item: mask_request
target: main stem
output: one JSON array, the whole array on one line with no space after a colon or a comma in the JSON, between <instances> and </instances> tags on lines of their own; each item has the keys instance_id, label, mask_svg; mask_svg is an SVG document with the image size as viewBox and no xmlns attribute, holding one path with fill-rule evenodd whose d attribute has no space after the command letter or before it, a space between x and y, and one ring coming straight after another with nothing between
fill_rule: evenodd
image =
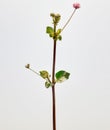
<instances>
[{"instance_id":1,"label":"main stem","mask_svg":"<svg viewBox=\"0 0 110 130\"><path fill-rule=\"evenodd\" d=\"M52 88L52 104L53 114L52 118L53 116L53 130L56 130L56 108L55 95L55 72L56 58L56 39L54 39L53 42L54 42L53 45L53 60L52 73L52 85L53 83ZM56 26L54 23L54 35L56 31Z\"/></svg>"}]
</instances>

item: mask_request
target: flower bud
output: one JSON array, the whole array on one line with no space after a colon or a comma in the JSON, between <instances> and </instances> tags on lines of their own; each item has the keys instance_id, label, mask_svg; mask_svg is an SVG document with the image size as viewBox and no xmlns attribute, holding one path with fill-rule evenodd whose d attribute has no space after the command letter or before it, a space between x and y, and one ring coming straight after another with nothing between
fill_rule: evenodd
<instances>
[{"instance_id":1,"label":"flower bud","mask_svg":"<svg viewBox=\"0 0 110 130\"><path fill-rule=\"evenodd\" d=\"M57 24L59 22L61 18L60 14L56 14L55 16L55 20Z\"/></svg>"},{"instance_id":2,"label":"flower bud","mask_svg":"<svg viewBox=\"0 0 110 130\"><path fill-rule=\"evenodd\" d=\"M28 65L25 65L25 68L29 69L30 68L30 64L26 64Z\"/></svg>"},{"instance_id":3,"label":"flower bud","mask_svg":"<svg viewBox=\"0 0 110 130\"><path fill-rule=\"evenodd\" d=\"M55 17L55 14L53 13L50 14L51 17Z\"/></svg>"},{"instance_id":4,"label":"flower bud","mask_svg":"<svg viewBox=\"0 0 110 130\"><path fill-rule=\"evenodd\" d=\"M73 7L76 9L80 8L80 4L79 3L75 3L74 2Z\"/></svg>"}]
</instances>

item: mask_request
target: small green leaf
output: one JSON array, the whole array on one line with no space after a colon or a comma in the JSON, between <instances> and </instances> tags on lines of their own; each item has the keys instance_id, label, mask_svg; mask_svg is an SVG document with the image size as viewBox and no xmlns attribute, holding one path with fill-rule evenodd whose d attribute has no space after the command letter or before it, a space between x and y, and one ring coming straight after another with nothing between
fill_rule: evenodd
<instances>
[{"instance_id":1,"label":"small green leaf","mask_svg":"<svg viewBox=\"0 0 110 130\"><path fill-rule=\"evenodd\" d=\"M51 83L46 81L45 83L45 87L48 88L51 86Z\"/></svg>"},{"instance_id":2,"label":"small green leaf","mask_svg":"<svg viewBox=\"0 0 110 130\"><path fill-rule=\"evenodd\" d=\"M71 74L63 70L59 71L56 73L56 82L60 82L59 83L63 82L69 78L70 75Z\"/></svg>"},{"instance_id":3,"label":"small green leaf","mask_svg":"<svg viewBox=\"0 0 110 130\"><path fill-rule=\"evenodd\" d=\"M60 35L56 38L61 41L62 40L62 36Z\"/></svg>"},{"instance_id":4,"label":"small green leaf","mask_svg":"<svg viewBox=\"0 0 110 130\"><path fill-rule=\"evenodd\" d=\"M48 26L47 25L46 32L46 33L50 34L54 33L54 29L52 27Z\"/></svg>"},{"instance_id":5,"label":"small green leaf","mask_svg":"<svg viewBox=\"0 0 110 130\"><path fill-rule=\"evenodd\" d=\"M49 73L45 70L41 71L40 72L40 76L45 79L49 77Z\"/></svg>"},{"instance_id":6,"label":"small green leaf","mask_svg":"<svg viewBox=\"0 0 110 130\"><path fill-rule=\"evenodd\" d=\"M54 37L54 33L52 33L48 35L51 37Z\"/></svg>"},{"instance_id":7,"label":"small green leaf","mask_svg":"<svg viewBox=\"0 0 110 130\"><path fill-rule=\"evenodd\" d=\"M56 33L58 36L60 34L62 30L60 29L58 29Z\"/></svg>"}]
</instances>

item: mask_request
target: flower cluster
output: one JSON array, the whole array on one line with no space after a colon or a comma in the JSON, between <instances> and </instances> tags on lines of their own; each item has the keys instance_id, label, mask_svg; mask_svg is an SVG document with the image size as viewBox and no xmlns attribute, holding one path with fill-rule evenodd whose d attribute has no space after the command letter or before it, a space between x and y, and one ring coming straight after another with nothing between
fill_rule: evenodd
<instances>
[{"instance_id":1,"label":"flower cluster","mask_svg":"<svg viewBox=\"0 0 110 130\"><path fill-rule=\"evenodd\" d=\"M53 20L53 24L57 25L61 18L60 14L56 14L52 13L49 15L51 16Z\"/></svg>"}]
</instances>

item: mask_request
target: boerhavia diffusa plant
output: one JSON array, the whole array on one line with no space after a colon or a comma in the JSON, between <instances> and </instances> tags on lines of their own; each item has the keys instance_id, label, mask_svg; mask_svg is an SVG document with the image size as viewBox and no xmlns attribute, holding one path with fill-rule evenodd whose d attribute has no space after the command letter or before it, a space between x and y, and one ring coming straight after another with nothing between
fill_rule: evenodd
<instances>
[{"instance_id":1,"label":"boerhavia diffusa plant","mask_svg":"<svg viewBox=\"0 0 110 130\"><path fill-rule=\"evenodd\" d=\"M39 76L44 79L45 83L45 87L47 88L51 88L52 90L52 111L53 115L52 113L53 130L56 130L56 108L55 87L56 83L61 83L68 79L69 79L70 73L64 70L61 70L57 72L55 72L56 62L56 49L57 41L60 40L60 41L62 40L62 36L61 35L62 31L63 31L70 21L72 17L76 11L76 10L80 8L80 4L78 3L74 3L73 6L74 9L71 15L65 24L62 28L58 28L57 30L57 26L61 18L61 15L59 14L51 13L50 15L52 19L52 21L53 27L49 26L46 27L46 32L53 41L53 54L52 69L52 75L49 74L47 70L42 70L38 72L34 71L30 66L30 64L27 64L25 67L30 70L37 74Z\"/></svg>"}]
</instances>

